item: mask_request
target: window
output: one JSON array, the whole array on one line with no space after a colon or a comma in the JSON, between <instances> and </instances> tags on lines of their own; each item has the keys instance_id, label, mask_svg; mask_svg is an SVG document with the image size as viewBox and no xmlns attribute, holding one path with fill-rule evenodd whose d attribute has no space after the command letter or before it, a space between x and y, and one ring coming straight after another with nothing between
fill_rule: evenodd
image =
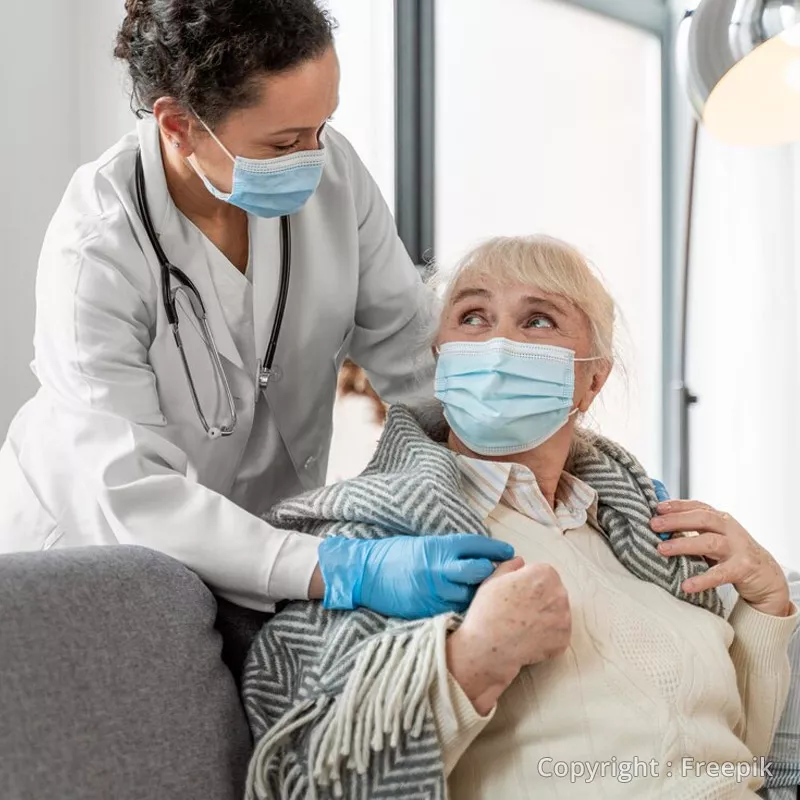
<instances>
[{"instance_id":1,"label":"window","mask_svg":"<svg viewBox=\"0 0 800 800\"><path fill-rule=\"evenodd\" d=\"M336 46L341 68L340 106L334 116L333 127L348 137L376 181L390 208L394 207L395 164L394 111L394 5L392 0L326 0L325 4L339 24L336 34Z\"/></svg>"},{"instance_id":2,"label":"window","mask_svg":"<svg viewBox=\"0 0 800 800\"><path fill-rule=\"evenodd\" d=\"M331 124L349 139L377 183L390 208L394 209L395 181L394 0L327 0L326 5L339 24L336 34L336 46L341 68L340 104ZM369 398L351 395L337 400L334 412L334 432L329 462L328 483L358 475L369 462L382 429L375 418L375 407Z\"/></svg>"},{"instance_id":3,"label":"window","mask_svg":"<svg viewBox=\"0 0 800 800\"><path fill-rule=\"evenodd\" d=\"M490 236L541 233L558 236L579 247L596 265L621 309L621 360L625 370L617 370L596 406L595 420L600 431L631 449L655 475L662 473L661 372L662 237L661 128L661 43L656 35L557 0L493 0L490 14L485 0L436 0L436 167L435 256L447 267L479 240Z\"/></svg>"}]
</instances>

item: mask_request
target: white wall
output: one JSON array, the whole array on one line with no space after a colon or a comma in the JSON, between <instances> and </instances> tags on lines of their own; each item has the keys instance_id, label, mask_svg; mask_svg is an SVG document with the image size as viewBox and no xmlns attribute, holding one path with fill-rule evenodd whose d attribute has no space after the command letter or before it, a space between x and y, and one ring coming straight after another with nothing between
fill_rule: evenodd
<instances>
[{"instance_id":1,"label":"white wall","mask_svg":"<svg viewBox=\"0 0 800 800\"><path fill-rule=\"evenodd\" d=\"M698 179L689 346L689 385L701 400L692 410L692 471L693 495L732 514L782 560L800 567L800 533L796 503L800 425L797 408L800 389L800 146L746 149L730 147L703 135L698 156Z\"/></svg>"},{"instance_id":2,"label":"white wall","mask_svg":"<svg viewBox=\"0 0 800 800\"><path fill-rule=\"evenodd\" d=\"M33 355L34 285L39 250L46 227L77 165L96 156L131 126L132 120L111 56L117 19L121 17L122 2L110 4L107 0L83 0L67 3L62 0L42 0L36 3L8 3L4 9L5 20L0 28L0 107L5 111L0 133L0 339L2 343L2 390L0 394L0 439L16 411L35 392L37 384L28 367Z\"/></svg>"},{"instance_id":3,"label":"white wall","mask_svg":"<svg viewBox=\"0 0 800 800\"><path fill-rule=\"evenodd\" d=\"M394 94L394 0L324 0L338 24L336 43L342 74L340 103L332 124L349 138L380 188L390 208L394 208L395 175ZM373 406L364 398L351 396L337 401L334 411L333 434L327 480L333 482L357 475L366 467L374 451L381 429L373 420Z\"/></svg>"},{"instance_id":4,"label":"white wall","mask_svg":"<svg viewBox=\"0 0 800 800\"><path fill-rule=\"evenodd\" d=\"M38 253L44 230L75 164L78 138L77 127L76 71L71 52L74 46L71 34L75 21L70 5L60 0L44 0L38 3L8 3L4 8L4 20L0 28L0 106L3 110L3 121L0 127L0 304L0 340L2 344L0 407L0 436L4 433L11 418L18 408L35 390L36 382L28 367L32 354L34 280Z\"/></svg>"},{"instance_id":5,"label":"white wall","mask_svg":"<svg viewBox=\"0 0 800 800\"><path fill-rule=\"evenodd\" d=\"M97 158L135 125L135 119L131 110L124 65L113 58L113 52L117 30L123 18L123 0L79 0L82 5L81 23L78 27L77 42L80 116L79 123L78 162L85 163Z\"/></svg>"},{"instance_id":6,"label":"white wall","mask_svg":"<svg viewBox=\"0 0 800 800\"><path fill-rule=\"evenodd\" d=\"M394 4L393 0L323 0L338 24L336 45L341 67L340 105L334 116L333 125L348 137L378 184L390 208L394 208Z\"/></svg>"}]
</instances>

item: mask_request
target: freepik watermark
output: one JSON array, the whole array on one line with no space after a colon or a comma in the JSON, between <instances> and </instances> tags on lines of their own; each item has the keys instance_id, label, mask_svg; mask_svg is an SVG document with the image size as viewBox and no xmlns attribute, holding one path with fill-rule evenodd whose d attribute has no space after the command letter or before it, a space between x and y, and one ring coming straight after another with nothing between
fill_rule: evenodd
<instances>
[{"instance_id":1,"label":"freepik watermark","mask_svg":"<svg viewBox=\"0 0 800 800\"><path fill-rule=\"evenodd\" d=\"M644 761L637 758L630 760L618 760L614 758L607 761L558 761L551 758L541 758L537 765L538 774L542 777L567 779L572 783L582 782L590 783L600 778L612 778L621 783L629 783L636 778L654 778L660 776L659 764L657 760Z\"/></svg>"},{"instance_id":2,"label":"freepik watermark","mask_svg":"<svg viewBox=\"0 0 800 800\"><path fill-rule=\"evenodd\" d=\"M764 757L741 762L723 762L703 761L687 756L676 762L669 761L662 763L655 759L647 761L637 758L626 760L612 759L605 761L561 761L546 757L539 760L537 767L538 774L545 778L565 779L572 783L590 783L596 780L610 778L622 783L629 783L636 779L667 777L696 778L706 777L713 778L730 778L740 783L752 778L762 778L771 777L770 764Z\"/></svg>"},{"instance_id":3,"label":"freepik watermark","mask_svg":"<svg viewBox=\"0 0 800 800\"><path fill-rule=\"evenodd\" d=\"M704 761L685 756L681 761L679 767L681 777L690 778L694 777L729 778L734 778L737 783L741 783L751 778L765 778L772 777L771 764L763 757L753 759L749 761L733 762L729 761L725 762Z\"/></svg>"}]
</instances>

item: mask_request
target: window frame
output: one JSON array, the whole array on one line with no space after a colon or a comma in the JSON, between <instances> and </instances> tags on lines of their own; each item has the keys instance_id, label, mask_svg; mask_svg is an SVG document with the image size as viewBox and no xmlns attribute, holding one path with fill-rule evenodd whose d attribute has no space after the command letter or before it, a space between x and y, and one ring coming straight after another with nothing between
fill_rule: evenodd
<instances>
[{"instance_id":1,"label":"window frame","mask_svg":"<svg viewBox=\"0 0 800 800\"><path fill-rule=\"evenodd\" d=\"M420 268L433 259L435 228L435 0L395 0L395 136L396 158L395 182L396 220L400 235L415 264Z\"/></svg>"}]
</instances>

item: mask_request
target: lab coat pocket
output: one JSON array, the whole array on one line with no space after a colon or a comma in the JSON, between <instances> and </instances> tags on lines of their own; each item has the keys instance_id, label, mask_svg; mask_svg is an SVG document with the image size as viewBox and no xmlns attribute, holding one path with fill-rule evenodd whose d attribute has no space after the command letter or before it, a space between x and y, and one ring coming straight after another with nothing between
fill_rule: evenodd
<instances>
[{"instance_id":1,"label":"lab coat pocket","mask_svg":"<svg viewBox=\"0 0 800 800\"><path fill-rule=\"evenodd\" d=\"M347 332L334 358L334 368L337 375L349 353L350 348L355 331L355 325L352 325Z\"/></svg>"}]
</instances>

